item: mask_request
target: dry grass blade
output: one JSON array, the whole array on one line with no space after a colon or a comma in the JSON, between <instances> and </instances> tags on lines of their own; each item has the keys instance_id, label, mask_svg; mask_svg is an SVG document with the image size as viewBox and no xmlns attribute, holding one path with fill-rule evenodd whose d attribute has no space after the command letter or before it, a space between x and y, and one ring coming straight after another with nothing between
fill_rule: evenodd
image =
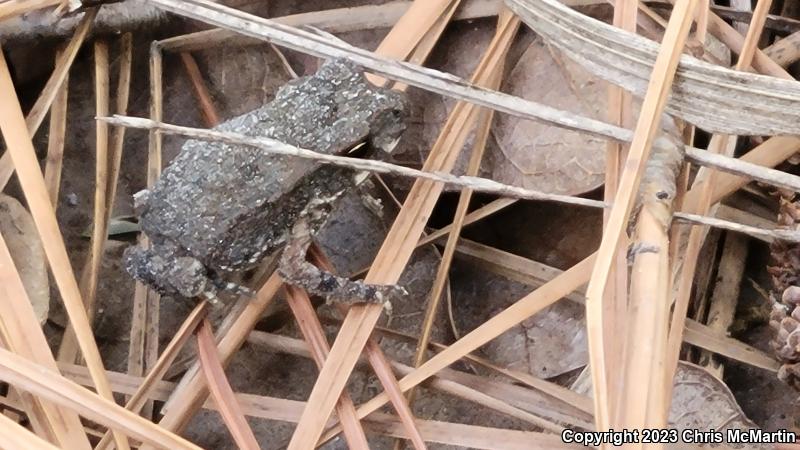
<instances>
[{"instance_id":1,"label":"dry grass blade","mask_svg":"<svg viewBox=\"0 0 800 450\"><path fill-rule=\"evenodd\" d=\"M388 396L391 403L400 417L402 423L406 431L406 434L416 450L425 450L427 447L421 434L417 427L416 420L406 399L391 368L389 361L383 353L377 341L369 339L365 346L366 353L376 375Z\"/></svg>"},{"instance_id":2,"label":"dry grass blade","mask_svg":"<svg viewBox=\"0 0 800 450\"><path fill-rule=\"evenodd\" d=\"M31 134L35 134L45 117L60 87L63 83L71 66L91 28L92 24L97 13L97 9L92 8L87 10L79 25L75 28L75 33L58 61L52 74L30 111L26 119L26 123Z\"/></svg>"},{"instance_id":3,"label":"dry grass blade","mask_svg":"<svg viewBox=\"0 0 800 450\"><path fill-rule=\"evenodd\" d=\"M248 335L272 301L283 284L278 274L273 274L258 291L255 298L247 302L245 307L222 336L217 344L217 350L223 366L229 362L235 352L245 341ZM207 393L206 381L199 372L199 368L195 367L189 370L173 393L170 402L166 404L162 410L163 416L159 423L162 428L173 431L181 431L193 415L202 405ZM148 447L143 445L142 450Z\"/></svg>"},{"instance_id":4,"label":"dry grass blade","mask_svg":"<svg viewBox=\"0 0 800 450\"><path fill-rule=\"evenodd\" d=\"M573 449L586 448L560 444L560 437L549 434L494 428L418 419L420 429L425 440L444 444L457 445L489 450L506 449ZM286 399L238 393L236 397L247 415L253 417L295 423L302 413L305 403ZM391 436L407 438L405 429L396 417L376 412L362 422L366 428L375 433L387 433ZM132 393L140 382L141 378L113 372L108 373L117 390L122 393ZM66 366L62 368L69 376L82 383L89 382L85 369L79 366ZM165 400L173 389L174 383L162 382L151 398L158 400ZM205 408L214 409L213 402L204 404Z\"/></svg>"},{"instance_id":5,"label":"dry grass blade","mask_svg":"<svg viewBox=\"0 0 800 450\"><path fill-rule=\"evenodd\" d=\"M120 40L120 50L119 71L115 95L115 114L127 114L131 88L131 78L133 54L133 37L131 33L124 33ZM108 224L114 207L125 139L125 127L115 127L112 131L110 140L109 173L107 185L106 202L104 222Z\"/></svg>"},{"instance_id":6,"label":"dry grass blade","mask_svg":"<svg viewBox=\"0 0 800 450\"><path fill-rule=\"evenodd\" d=\"M738 160L765 167L774 167L785 161L800 150L800 138L793 136L778 136L768 140L741 156ZM701 198L702 186L708 185L712 188L711 203L716 203L726 196L747 184L749 180L731 174L719 173L713 186L706 180L699 180L686 195L681 208L683 212L698 214L703 214L700 202Z\"/></svg>"},{"instance_id":7,"label":"dry grass blade","mask_svg":"<svg viewBox=\"0 0 800 450\"><path fill-rule=\"evenodd\" d=\"M30 450L58 450L59 448L44 440L40 437L34 434L16 422L0 413L0 433L4 437L0 443L0 449L7 450L29 449Z\"/></svg>"},{"instance_id":8,"label":"dry grass blade","mask_svg":"<svg viewBox=\"0 0 800 450\"><path fill-rule=\"evenodd\" d=\"M784 240L788 242L800 242L800 235L796 231L773 227L769 229L729 221L712 217L686 213L675 213L674 218L679 221L691 223L697 225L709 226L748 235L754 238L762 240L769 243L778 240Z\"/></svg>"},{"instance_id":9,"label":"dry grass blade","mask_svg":"<svg viewBox=\"0 0 800 450\"><path fill-rule=\"evenodd\" d=\"M404 60L412 63L421 65L425 62L444 31L448 25L453 19L455 12L461 8L461 0L451 1L447 7L439 16L433 25L430 26L420 41L414 49ZM406 91L409 86L402 83L395 83L392 88L399 91ZM376 78L368 74L368 78ZM392 27L393 32L397 27ZM416 4L421 2L413 2ZM403 16L405 18L407 14Z\"/></svg>"},{"instance_id":10,"label":"dry grass blade","mask_svg":"<svg viewBox=\"0 0 800 450\"><path fill-rule=\"evenodd\" d=\"M53 101L67 78L69 70L89 31L98 10L90 9L86 13L81 22L76 29L72 39L57 60L55 68L52 74L26 118L26 126L30 135L35 135ZM10 152L6 151L0 159L0 190L4 189L15 169Z\"/></svg>"},{"instance_id":11,"label":"dry grass blade","mask_svg":"<svg viewBox=\"0 0 800 450\"><path fill-rule=\"evenodd\" d=\"M469 189L463 189L460 194L452 225L452 229L448 237L426 307L423 320L419 339L413 361L413 367L418 367L424 362L434 322L447 281L450 268L473 192ZM466 172L467 176L474 176L478 173L489 136L494 112L490 110L481 110L477 126L476 137ZM490 88L496 89L499 87L502 70L498 70L496 78L491 82ZM409 403L413 403L414 389L408 391L407 396Z\"/></svg>"},{"instance_id":12,"label":"dry grass blade","mask_svg":"<svg viewBox=\"0 0 800 450\"><path fill-rule=\"evenodd\" d=\"M442 24L449 22L453 13L462 0L429 0L425 1L414 1L395 24L374 53L398 60L406 60L421 44L424 48L419 57L424 60L443 31ZM383 85L387 80L371 74L367 74L368 80L377 85Z\"/></svg>"},{"instance_id":13,"label":"dry grass blade","mask_svg":"<svg viewBox=\"0 0 800 450\"><path fill-rule=\"evenodd\" d=\"M80 286L81 294L89 321L93 323L97 286L102 256L107 234L108 222L106 218L109 217L107 199L109 160L108 156L109 138L109 125L100 120L96 120L95 137L95 185L92 234L90 240L90 250L81 275ZM96 116L101 117L109 114L110 95L109 54L108 43L103 40L97 40L94 44L95 74L95 106ZM58 356L59 361L74 362L79 354L72 328L68 325L63 337Z\"/></svg>"},{"instance_id":14,"label":"dry grass blade","mask_svg":"<svg viewBox=\"0 0 800 450\"><path fill-rule=\"evenodd\" d=\"M730 25L714 13L709 14L708 31L720 40L734 52L743 55L745 46L745 38ZM781 66L771 59L756 47L752 49L753 54L751 60L746 64L741 67L745 70L751 66L758 72L770 75L779 78L794 80ZM755 30L760 33L764 25ZM670 0L673 4L674 0Z\"/></svg>"},{"instance_id":15,"label":"dry grass blade","mask_svg":"<svg viewBox=\"0 0 800 450\"><path fill-rule=\"evenodd\" d=\"M21 186L40 236L50 267L59 289L69 319L75 330L78 343L92 375L97 391L102 397L113 401L112 393L108 384L99 351L93 337L92 330L84 309L80 294L44 181L16 94L5 59L0 51L0 94L5 100L0 106L0 128L17 171ZM119 449L124 450L129 448L127 441L123 435L115 433L115 440Z\"/></svg>"},{"instance_id":16,"label":"dry grass blade","mask_svg":"<svg viewBox=\"0 0 800 450\"><path fill-rule=\"evenodd\" d=\"M47 157L44 174L49 196L52 202L54 210L57 209L61 178L65 141L68 99L68 88L69 82L68 76L65 76L64 80L57 92L50 110ZM60 60L60 56L64 52L57 52L56 61Z\"/></svg>"},{"instance_id":17,"label":"dry grass blade","mask_svg":"<svg viewBox=\"0 0 800 450\"><path fill-rule=\"evenodd\" d=\"M159 303L160 295L145 285L137 281L134 288L128 360L128 372L137 375L142 375L145 371L145 367L152 369L158 357L158 327L160 307ZM162 56L157 43L152 43L150 50L149 68L150 74L149 86L150 96L150 115L153 120L160 120L162 115ZM148 137L148 153L146 179L148 188L152 187L156 181L161 171L162 157L161 153L162 135L155 130L150 130ZM147 402L142 409L142 414L146 417L152 417L152 402ZM141 234L138 239L138 245L146 248L149 244L146 236Z\"/></svg>"},{"instance_id":18,"label":"dry grass blade","mask_svg":"<svg viewBox=\"0 0 800 450\"><path fill-rule=\"evenodd\" d=\"M671 398L673 376L677 368L684 327L682 326L687 314L695 271L701 246L707 231L706 227L692 227L689 233L685 251L681 258L676 258L675 265L680 268L679 277L676 282L678 287L675 296L667 350L665 387L667 398ZM763 28L772 0L761 0L756 6L751 23L735 68L739 70L745 70L753 60ZM699 187L698 199L696 204L700 214L707 214L714 202L712 193L717 183L717 172L701 171L696 178L707 181ZM729 135L713 135L709 147L709 152L720 154L733 151L733 145L728 146Z\"/></svg>"},{"instance_id":19,"label":"dry grass blade","mask_svg":"<svg viewBox=\"0 0 800 450\"><path fill-rule=\"evenodd\" d=\"M144 319L141 325L144 330L143 365L151 369L158 357L159 341L160 296L157 292L142 285L138 297L134 299L138 302L142 302L144 306ZM163 81L161 76L163 62L162 55L156 43L151 44L149 65L150 77L150 117L154 120L161 120L163 113ZM162 167L162 135L156 131L151 131L148 137L147 184L148 188L154 186L161 173ZM148 417L152 416L152 403L147 403L143 409L143 413ZM147 237L140 236L144 241Z\"/></svg>"},{"instance_id":20,"label":"dry grass blade","mask_svg":"<svg viewBox=\"0 0 800 450\"><path fill-rule=\"evenodd\" d=\"M687 319L683 336L685 342L734 360L756 367L775 372L777 372L780 366L779 362L769 355L761 351L732 338L720 334L714 330L695 321Z\"/></svg>"},{"instance_id":21,"label":"dry grass blade","mask_svg":"<svg viewBox=\"0 0 800 450\"><path fill-rule=\"evenodd\" d=\"M624 248L619 248L609 275L607 291L603 299L605 339L611 348L621 348L625 323L624 316L627 300L627 264ZM611 204L616 194L623 162L627 156L628 146L614 141L608 141L606 149L606 165L603 198L606 203ZM613 85L608 85L608 119L611 124L630 129L634 126L632 95L628 91ZM636 34L639 0L617 0L614 4L613 25ZM606 356L606 367L617 367L620 363L621 352L609 352ZM612 417L616 416L617 398L611 398L609 407ZM610 210L605 210L603 217L604 228L608 223ZM611 373L606 375L611 380Z\"/></svg>"},{"instance_id":22,"label":"dry grass blade","mask_svg":"<svg viewBox=\"0 0 800 450\"><path fill-rule=\"evenodd\" d=\"M605 347L604 336L603 300L611 268L623 237L636 193L656 134L660 126L660 121L681 54L692 20L692 15L698 0L680 0L673 11L653 71L647 93L644 98L639 118L615 199L603 237L587 290L587 325L589 338L590 361L594 390L596 427L601 432L610 427L608 383L605 352L614 350Z\"/></svg>"},{"instance_id":23,"label":"dry grass blade","mask_svg":"<svg viewBox=\"0 0 800 450\"><path fill-rule=\"evenodd\" d=\"M532 395L527 389L451 370L443 370L428 383L427 387L462 398L553 432L559 432L563 430L561 426L539 416L562 420L578 426L587 426L588 422L581 421L567 414L553 414L549 411L541 411L548 406L537 407L533 404L542 400L542 396ZM283 336L254 331L249 338L250 342L290 354L306 357L310 357L309 350L301 341ZM403 375L415 370L412 367L393 361L389 361L390 366Z\"/></svg>"},{"instance_id":24,"label":"dry grass blade","mask_svg":"<svg viewBox=\"0 0 800 450\"><path fill-rule=\"evenodd\" d=\"M499 366L484 358L471 354L466 354L464 358L488 369L504 375L510 379L527 386L546 395L560 400L571 407L590 416L592 412L592 407L591 400L587 397L579 394L558 384L537 378L527 373L508 369ZM389 337L414 343L418 341L415 337L393 330L380 327L375 327L377 332ZM448 346L434 342L430 342L430 348L439 351L446 350ZM592 426L588 421L585 425L588 429ZM448 370L443 370L439 374L445 374Z\"/></svg>"},{"instance_id":25,"label":"dry grass blade","mask_svg":"<svg viewBox=\"0 0 800 450\"><path fill-rule=\"evenodd\" d=\"M0 348L0 379L28 392L73 410L85 417L116 430L123 430L131 436L149 444L165 448L201 450L197 446L182 438L165 430L142 418L68 380L51 370L31 362L20 356Z\"/></svg>"},{"instance_id":26,"label":"dry grass blade","mask_svg":"<svg viewBox=\"0 0 800 450\"><path fill-rule=\"evenodd\" d=\"M493 201L467 214L463 220L462 227L474 223L516 203L519 200L515 199L502 198ZM451 224L431 232L426 236L419 240L417 247L428 244L448 235L453 230L453 224Z\"/></svg>"},{"instance_id":27,"label":"dry grass blade","mask_svg":"<svg viewBox=\"0 0 800 450\"><path fill-rule=\"evenodd\" d=\"M225 423L238 447L244 450L258 450L260 447L244 415L224 372L223 366L218 356L210 321L204 319L197 332L198 353L202 369L205 375L208 387Z\"/></svg>"},{"instance_id":28,"label":"dry grass blade","mask_svg":"<svg viewBox=\"0 0 800 450\"><path fill-rule=\"evenodd\" d=\"M273 18L277 22L296 27L311 26L333 33L393 27L415 2L409 1L393 1L386 4L339 8L298 14ZM191 51L205 49L225 44L240 45L260 44L262 40L244 36L232 30L218 28L165 39L161 42L165 51ZM498 12L502 3L500 0L466 0L456 9L453 20L465 20L493 16ZM568 4L580 3L584 0L568 1ZM593 0L598 2L603 0Z\"/></svg>"},{"instance_id":29,"label":"dry grass blade","mask_svg":"<svg viewBox=\"0 0 800 450\"><path fill-rule=\"evenodd\" d=\"M315 313L309 297L303 290L286 284L287 302L290 307L299 327L308 346L311 354L318 368L322 367L329 351L329 346L322 327ZM353 449L369 449L369 445L362 427L355 415L355 406L347 391L343 391L336 408L337 414L343 424L343 430L348 446Z\"/></svg>"},{"instance_id":30,"label":"dry grass blade","mask_svg":"<svg viewBox=\"0 0 800 450\"><path fill-rule=\"evenodd\" d=\"M459 359L470 353L542 309L554 303L586 283L587 275L594 263L595 256L593 255L554 278L501 312L430 359L417 369L405 376L399 381L401 389L406 390L418 385ZM375 411L388 401L386 394L380 394L357 409L358 416L362 418ZM322 440L326 441L341 431L337 427L324 434Z\"/></svg>"},{"instance_id":31,"label":"dry grass blade","mask_svg":"<svg viewBox=\"0 0 800 450\"><path fill-rule=\"evenodd\" d=\"M321 434L335 402L356 362L360 351L365 345L381 313L381 307L377 305L364 305L351 308L308 401L309 406L305 411L289 445L289 449L304 449L314 445ZM412 252L428 217L443 187L440 183L419 180L415 183L365 279L367 283L386 284L396 283ZM474 105L459 102L448 119L423 168L427 171L450 171L466 138L467 132L476 117ZM499 19L496 33L473 76L473 83L484 84L492 79L504 56L519 25L518 19L506 14Z\"/></svg>"},{"instance_id":32,"label":"dry grass blade","mask_svg":"<svg viewBox=\"0 0 800 450\"><path fill-rule=\"evenodd\" d=\"M204 81L202 75L194 57L188 52L181 52L180 55L183 65L191 82L197 103L199 104L204 123L208 127L214 127L220 123L220 119Z\"/></svg>"},{"instance_id":33,"label":"dry grass blade","mask_svg":"<svg viewBox=\"0 0 800 450\"><path fill-rule=\"evenodd\" d=\"M379 345L374 339L370 338L366 346L366 354L375 374L386 392L390 394L391 401L415 449L420 450L425 449L426 445L417 429L414 416L398 385L390 364ZM312 263L326 271L333 273L334 269L332 265L317 246L313 245L308 252ZM355 411L355 406L348 413L348 420L358 421ZM310 301L304 293L302 300L306 309L311 308ZM343 316L347 316L347 307L339 306L339 311ZM310 310L313 319L321 331L321 327L315 314ZM330 350L326 340L324 340L326 358ZM324 357L319 364L320 370L324 365Z\"/></svg>"},{"instance_id":34,"label":"dry grass blade","mask_svg":"<svg viewBox=\"0 0 800 450\"><path fill-rule=\"evenodd\" d=\"M204 301L198 304L186 319L165 348L155 365L151 369L127 402L125 408L135 413L142 410L151 394L156 388L158 383L163 377L169 367L178 355L180 351L188 341L194 331L207 314L208 303ZM97 445L94 450L106 450L111 442L111 433L106 433Z\"/></svg>"},{"instance_id":35,"label":"dry grass blade","mask_svg":"<svg viewBox=\"0 0 800 450\"><path fill-rule=\"evenodd\" d=\"M5 306L0 311L0 335L4 347L28 359L56 371L56 362L50 350L49 346L15 266L3 237L0 234L0 298ZM48 440L66 448L85 449L91 448L85 434L79 417L73 412L58 407L24 393L19 393L36 432Z\"/></svg>"}]
</instances>

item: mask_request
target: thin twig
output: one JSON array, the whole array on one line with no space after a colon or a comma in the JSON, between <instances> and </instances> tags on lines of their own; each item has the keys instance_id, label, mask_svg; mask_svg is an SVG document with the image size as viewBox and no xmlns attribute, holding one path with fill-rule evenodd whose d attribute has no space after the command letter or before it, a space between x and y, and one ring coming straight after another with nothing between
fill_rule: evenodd
<instances>
[{"instance_id":1,"label":"thin twig","mask_svg":"<svg viewBox=\"0 0 800 450\"><path fill-rule=\"evenodd\" d=\"M178 134L204 140L224 142L255 147L270 153L312 159L322 162L365 171L406 176L468 188L478 192L490 193L503 196L535 200L554 201L590 207L605 207L604 202L557 194L553 194L502 184L489 179L470 176L456 176L440 171L424 171L379 161L334 155L327 155L286 144L274 139L263 137L252 137L234 133L185 127L155 122L148 119L118 116L99 119L111 124L143 129L158 130L165 134Z\"/></svg>"},{"instance_id":2,"label":"thin twig","mask_svg":"<svg viewBox=\"0 0 800 450\"><path fill-rule=\"evenodd\" d=\"M180 52L181 60L191 82L197 103L199 104L204 122L207 127L213 127L220 123L220 119L207 88L203 79L196 61L190 52Z\"/></svg>"},{"instance_id":3,"label":"thin twig","mask_svg":"<svg viewBox=\"0 0 800 450\"><path fill-rule=\"evenodd\" d=\"M92 323L95 315L95 304L99 272L106 239L108 222L105 218L110 216L107 212L108 167L109 125L101 120L96 120L95 137L95 185L92 234L90 240L90 250L84 265L80 281L81 294L90 324ZM105 40L97 40L94 44L95 74L95 101L96 115L101 117L109 113L110 93L109 59L108 44ZM59 361L74 362L79 353L72 328L68 325L63 336L58 356Z\"/></svg>"},{"instance_id":4,"label":"thin twig","mask_svg":"<svg viewBox=\"0 0 800 450\"><path fill-rule=\"evenodd\" d=\"M68 96L68 91L69 79L67 74L57 92L50 110L47 157L44 171L45 181L54 210L57 210L60 186L64 152L67 116ZM62 52L57 52L56 61L58 61Z\"/></svg>"}]
</instances>

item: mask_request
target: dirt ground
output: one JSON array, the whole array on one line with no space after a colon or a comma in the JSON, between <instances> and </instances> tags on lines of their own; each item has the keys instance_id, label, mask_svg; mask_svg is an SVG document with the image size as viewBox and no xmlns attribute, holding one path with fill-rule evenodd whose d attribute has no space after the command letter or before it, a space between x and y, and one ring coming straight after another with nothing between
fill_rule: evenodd
<instances>
[{"instance_id":1,"label":"dirt ground","mask_svg":"<svg viewBox=\"0 0 800 450\"><path fill-rule=\"evenodd\" d=\"M525 201L464 230L466 238L562 269L579 261L600 243L601 215L596 211ZM70 74L69 123L58 216L74 269L82 268L89 241L83 235L91 224L94 182L94 137L91 51L83 50ZM289 79L270 47L258 46L245 49L209 50L195 53L223 119L242 113L269 101L276 88ZM564 301L564 305L546 313L547 320L529 320L482 349L483 354L496 362L564 381L573 380L586 354L578 352L554 364L546 343L559 341L560 332L582 324L582 308ZM457 258L450 276L454 322L450 323L444 308L439 313L433 340L447 344L455 339L454 328L461 336L530 290L528 286L500 277L464 258ZM383 191L373 186L371 194L381 198L385 211L381 218L365 207L357 194L346 198L320 238L322 243L340 273L351 273L371 263L397 209ZM108 243L100 277L96 334L108 370L126 371L133 282L120 267L121 254L133 236L114 236ZM236 355L227 372L235 391L304 400L310 392L318 371L311 361L246 344ZM789 427L795 393L769 372L727 363L724 377L747 415L760 426L770 430ZM417 335L440 256L432 246L417 250L401 281L411 293L406 303L396 305L388 323L396 330ZM493 31L493 20L480 20L452 25L427 65L468 76ZM531 426L460 399L422 388L413 410L421 418L525 430ZM409 94L415 106L411 127L396 160L418 167L451 104L414 89ZM165 57L165 121L182 125L203 126L187 77L176 54ZM131 195L144 187L147 152L146 132L129 130L113 217L133 214ZM148 116L147 51L150 40L194 29L192 25L176 21L137 34L130 116ZM184 435L206 449L231 449L235 447L218 414L204 410L195 417ZM294 426L286 423L249 419L263 449L285 448ZM160 321L162 347L193 306L167 298L161 301ZM283 0L270 2L267 13L272 16L354 5L352 0L295 2ZM15 66L24 102L31 105L50 69L24 71L25 59L18 55ZM769 252L764 244L751 243L746 275L765 289L770 289L765 269ZM362 368L352 375L348 388L357 404L379 393L381 388L369 369ZM767 352L770 333L764 319L750 320L737 337ZM65 320L55 289L46 330L54 345L58 342ZM373 50L388 30L371 30L340 35L341 40ZM746 280L740 298L740 314L749 318L752 309L763 309L766 302ZM447 225L455 208L457 194L444 194L430 225ZM384 347L390 356L409 364L415 348L407 344L385 339ZM299 75L315 71L318 60L287 51L292 66ZM511 51L511 62L523 52L532 37L526 32ZM165 147L165 161L179 151L181 140L168 138ZM394 440L375 436L370 439L374 449L391 449ZM389 180L399 198L404 198L407 180ZM289 320L277 332L299 337L295 324ZM46 149L46 127L35 137L38 150ZM15 179L6 191L23 201ZM265 14L258 2L247 2L244 7ZM325 448L347 448L341 439L329 443ZM321 307L322 315L335 318L329 307ZM473 202L480 205L492 199L480 196ZM595 190L586 195L598 199L602 194ZM112 58L112 75L119 63ZM54 47L44 44L43 55ZM331 342L336 328L329 327ZM431 444L434 449L450 448Z\"/></svg>"}]
</instances>

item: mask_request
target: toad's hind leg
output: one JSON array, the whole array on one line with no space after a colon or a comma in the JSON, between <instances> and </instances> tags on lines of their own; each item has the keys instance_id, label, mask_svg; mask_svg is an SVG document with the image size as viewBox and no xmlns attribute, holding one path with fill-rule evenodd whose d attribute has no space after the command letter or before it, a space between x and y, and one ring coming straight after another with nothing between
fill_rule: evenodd
<instances>
[{"instance_id":1,"label":"toad's hind leg","mask_svg":"<svg viewBox=\"0 0 800 450\"><path fill-rule=\"evenodd\" d=\"M161 247L143 248L139 246L132 246L125 250L123 258L126 270L136 279L149 285L161 294L174 295L187 298L202 297L208 299L213 303L219 303L216 299L216 283L210 278L204 265L198 260L189 256L176 256L171 248Z\"/></svg>"},{"instance_id":2,"label":"toad's hind leg","mask_svg":"<svg viewBox=\"0 0 800 450\"><path fill-rule=\"evenodd\" d=\"M350 304L361 303L370 303L380 304L390 310L392 301L406 296L407 292L402 287L394 285L375 285L347 279L322 270L310 263L306 259L307 252L312 242L312 236L324 223L330 210L330 199L319 199L311 202L298 219L292 230L286 246L281 257L278 271L285 282L305 289L309 294L318 295L331 302Z\"/></svg>"}]
</instances>

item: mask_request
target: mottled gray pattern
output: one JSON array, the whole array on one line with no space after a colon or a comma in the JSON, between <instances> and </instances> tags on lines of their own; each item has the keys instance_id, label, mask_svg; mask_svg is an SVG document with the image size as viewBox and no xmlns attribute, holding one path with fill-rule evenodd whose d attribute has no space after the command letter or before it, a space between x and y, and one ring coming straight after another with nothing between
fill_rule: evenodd
<instances>
[{"instance_id":1,"label":"mottled gray pattern","mask_svg":"<svg viewBox=\"0 0 800 450\"><path fill-rule=\"evenodd\" d=\"M166 169L151 191L142 191L137 196L141 228L150 240L151 249L131 248L126 253L126 267L132 275L163 293L188 297L214 292L225 287L225 273L252 268L264 257L282 246L298 216L312 198L325 198L352 186L353 171L331 166L321 166L313 161L269 155L258 149L221 143L189 140L185 143L180 153ZM376 147L385 148L392 146L405 128L406 104L401 94L368 84L360 71L346 61L335 60L325 64L316 74L292 81L280 89L271 103L219 125L217 129L252 136L270 137L292 145L328 154L342 152L365 140Z\"/></svg>"}]
</instances>

